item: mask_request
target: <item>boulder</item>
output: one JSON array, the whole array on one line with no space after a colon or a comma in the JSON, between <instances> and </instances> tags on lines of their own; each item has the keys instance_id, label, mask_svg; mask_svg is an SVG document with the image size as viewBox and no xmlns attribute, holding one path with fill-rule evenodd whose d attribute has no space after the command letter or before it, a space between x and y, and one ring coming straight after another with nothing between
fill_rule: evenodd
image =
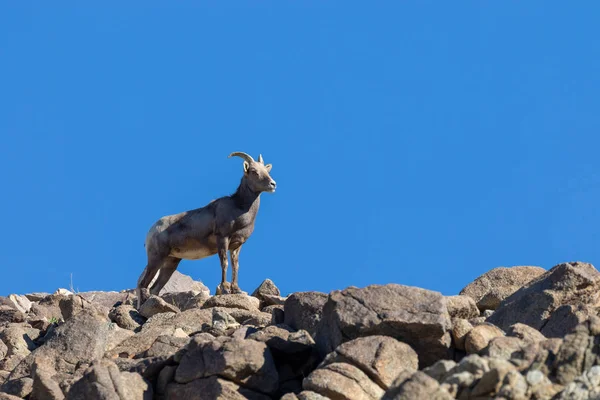
<instances>
[{"instance_id":1,"label":"boulder","mask_svg":"<svg viewBox=\"0 0 600 400\"><path fill-rule=\"evenodd\" d=\"M321 318L324 306L328 298L327 294L319 292L311 291L307 292L299 292L291 294L286 300L284 304L284 323L292 328L296 330L304 329L310 333L312 337L315 337L317 326Z\"/></svg>"},{"instance_id":2,"label":"boulder","mask_svg":"<svg viewBox=\"0 0 600 400\"><path fill-rule=\"evenodd\" d=\"M197 379L185 384L171 383L167 385L165 399L203 400L207 399L216 400L270 400L270 397L249 389L241 387L234 383L216 376L212 376L205 378Z\"/></svg>"},{"instance_id":3,"label":"boulder","mask_svg":"<svg viewBox=\"0 0 600 400\"><path fill-rule=\"evenodd\" d=\"M184 292L172 292L164 294L160 297L168 303L178 308L179 310L184 311L195 308L200 308L210 297L207 292L203 291L199 293L196 291L186 291Z\"/></svg>"},{"instance_id":4,"label":"boulder","mask_svg":"<svg viewBox=\"0 0 600 400\"><path fill-rule=\"evenodd\" d=\"M126 329L120 328L118 325L114 324L109 326L108 336L106 342L105 351L110 351L118 345L130 337L134 335L134 332Z\"/></svg>"},{"instance_id":5,"label":"boulder","mask_svg":"<svg viewBox=\"0 0 600 400\"><path fill-rule=\"evenodd\" d=\"M32 400L62 400L65 396L57 381L60 380L56 378L57 372L50 361L42 358L40 358L36 360L35 359L32 370L33 381L32 390L30 398Z\"/></svg>"},{"instance_id":6,"label":"boulder","mask_svg":"<svg viewBox=\"0 0 600 400\"><path fill-rule=\"evenodd\" d=\"M452 337L455 348L462 351L465 351L465 341L468 334L473 329L473 325L469 321L464 319L457 318L452 320Z\"/></svg>"},{"instance_id":7,"label":"boulder","mask_svg":"<svg viewBox=\"0 0 600 400\"><path fill-rule=\"evenodd\" d=\"M141 305L139 312L143 317L148 318L160 313L177 313L181 311L178 308L168 303L160 297L152 295Z\"/></svg>"},{"instance_id":8,"label":"boulder","mask_svg":"<svg viewBox=\"0 0 600 400\"><path fill-rule=\"evenodd\" d=\"M143 325L146 320L133 306L129 305L119 305L111 310L109 314L109 318L119 326L119 327L133 331L138 330Z\"/></svg>"},{"instance_id":9,"label":"boulder","mask_svg":"<svg viewBox=\"0 0 600 400\"><path fill-rule=\"evenodd\" d=\"M487 347L489 343L493 338L498 337L504 336L504 332L497 327L491 324L486 323L475 327L468 333L465 339L465 349L468 354L472 354L477 353Z\"/></svg>"},{"instance_id":10,"label":"boulder","mask_svg":"<svg viewBox=\"0 0 600 400\"><path fill-rule=\"evenodd\" d=\"M207 297L210 295L210 289L201 282L193 280L190 276L183 274L176 270L170 278L169 280L159 293L159 296L162 296L167 293L182 292L187 292L192 291L198 294L204 292Z\"/></svg>"},{"instance_id":11,"label":"boulder","mask_svg":"<svg viewBox=\"0 0 600 400\"><path fill-rule=\"evenodd\" d=\"M174 356L176 352L185 347L190 341L190 339L187 335L183 337L172 336L168 335L160 335L154 342L146 352L145 357L169 357Z\"/></svg>"},{"instance_id":12,"label":"boulder","mask_svg":"<svg viewBox=\"0 0 600 400\"><path fill-rule=\"evenodd\" d=\"M0 304L0 324L7 323L16 323L25 321L25 316L22 312L18 310L12 305Z\"/></svg>"},{"instance_id":13,"label":"boulder","mask_svg":"<svg viewBox=\"0 0 600 400\"><path fill-rule=\"evenodd\" d=\"M385 393L381 400L408 400L417 399L440 400L450 400L454 398L446 389L442 388L438 382L422 371L418 371L411 373L407 371L397 378L390 388Z\"/></svg>"},{"instance_id":14,"label":"boulder","mask_svg":"<svg viewBox=\"0 0 600 400\"><path fill-rule=\"evenodd\" d=\"M259 286L251 295L258 298L262 301L262 296L266 295L277 296L281 295L280 291L277 287L273 282L273 281L269 279L265 279Z\"/></svg>"},{"instance_id":15,"label":"boulder","mask_svg":"<svg viewBox=\"0 0 600 400\"><path fill-rule=\"evenodd\" d=\"M59 373L70 374L74 373L78 365L90 362L103 356L109 334L110 321L103 316L91 310L84 310L56 328L55 333L48 339L44 345L36 349L23 360L12 372L9 379L17 379L31 374L31 368L36 360L48 360L50 367Z\"/></svg>"},{"instance_id":16,"label":"boulder","mask_svg":"<svg viewBox=\"0 0 600 400\"><path fill-rule=\"evenodd\" d=\"M581 304L567 304L558 307L555 311L553 311L541 330L541 334L553 338L559 338L563 337L567 334L573 332L578 325L588 320L591 315L597 315L598 312L594 306Z\"/></svg>"},{"instance_id":17,"label":"boulder","mask_svg":"<svg viewBox=\"0 0 600 400\"><path fill-rule=\"evenodd\" d=\"M266 393L272 393L277 390L279 377L271 353L265 344L254 340L244 340L225 338L221 340L197 343L196 347L189 348L181 360L180 364L175 373L175 381L179 383L188 383L200 378L204 378L217 375L230 380L241 386Z\"/></svg>"},{"instance_id":18,"label":"boulder","mask_svg":"<svg viewBox=\"0 0 600 400\"><path fill-rule=\"evenodd\" d=\"M77 294L90 302L110 309L119 305L124 304L129 301L132 301L135 296L131 291L122 291L118 292L114 291L89 291L87 292L81 292L77 293Z\"/></svg>"},{"instance_id":19,"label":"boulder","mask_svg":"<svg viewBox=\"0 0 600 400\"><path fill-rule=\"evenodd\" d=\"M510 326L507 331L507 336L516 337L522 340L526 343L535 343L540 342L546 340L545 336L537 330L527 325L519 323L517 323Z\"/></svg>"},{"instance_id":20,"label":"boulder","mask_svg":"<svg viewBox=\"0 0 600 400\"><path fill-rule=\"evenodd\" d=\"M402 372L406 371L415 372L418 368L418 357L416 352L408 345L388 336L376 336L361 337L344 343L339 346L325 358L321 365L323 366L335 363L343 363L350 364L360 369L372 380L385 390L388 389L393 382Z\"/></svg>"},{"instance_id":21,"label":"boulder","mask_svg":"<svg viewBox=\"0 0 600 400\"><path fill-rule=\"evenodd\" d=\"M564 305L596 305L600 300L600 273L590 264L577 262L560 264L539 276L504 300L487 321L505 330L515 323L523 323L541 331L547 337L561 337L575 326L565 325L564 329L560 329L557 323L552 331L544 330L552 314Z\"/></svg>"},{"instance_id":22,"label":"boulder","mask_svg":"<svg viewBox=\"0 0 600 400\"><path fill-rule=\"evenodd\" d=\"M0 340L6 349L5 356L11 356L16 355L24 357L28 355L38 347L35 342L39 337L41 332L37 329L22 325L14 324L0 330Z\"/></svg>"},{"instance_id":23,"label":"boulder","mask_svg":"<svg viewBox=\"0 0 600 400\"><path fill-rule=\"evenodd\" d=\"M138 374L127 372L121 372L113 362L106 360L95 360L85 372L82 378L72 385L66 397L67 400L78 400L82 399L91 400L103 400L107 399L124 400L152 400L153 396L153 390L151 385Z\"/></svg>"},{"instance_id":24,"label":"boulder","mask_svg":"<svg viewBox=\"0 0 600 400\"><path fill-rule=\"evenodd\" d=\"M25 398L31 394L33 387L33 379L29 377L25 377L6 381L0 388L0 392L1 392L15 396L19 398Z\"/></svg>"},{"instance_id":25,"label":"boulder","mask_svg":"<svg viewBox=\"0 0 600 400\"><path fill-rule=\"evenodd\" d=\"M248 339L254 340L265 343L272 352L282 353L287 355L311 351L314 348L315 342L306 331L302 330L295 332L291 332L290 330L275 326L269 326L261 330L247 335Z\"/></svg>"},{"instance_id":26,"label":"boulder","mask_svg":"<svg viewBox=\"0 0 600 400\"><path fill-rule=\"evenodd\" d=\"M355 366L344 363L333 363L317 369L304 379L303 384L303 389L315 392L321 395L332 399L355 400L377 400L381 398L384 393L383 389L378 385L369 379L367 375Z\"/></svg>"},{"instance_id":27,"label":"boulder","mask_svg":"<svg viewBox=\"0 0 600 400\"><path fill-rule=\"evenodd\" d=\"M445 300L441 293L413 287L396 284L372 285L362 289L351 287L344 290L332 292L324 308L315 341L322 355L326 355L345 341L365 336L377 335L390 336L411 346L419 355L420 367L426 367L438 360L450 357L451 330L451 320L447 310Z\"/></svg>"},{"instance_id":28,"label":"boulder","mask_svg":"<svg viewBox=\"0 0 600 400\"><path fill-rule=\"evenodd\" d=\"M82 311L87 309L91 309L100 314L104 315L108 317L109 308L100 304L94 303L89 301L83 297L78 295L68 295L70 296L65 296L58 299L59 307L63 320L67 320L71 318L75 315Z\"/></svg>"},{"instance_id":29,"label":"boulder","mask_svg":"<svg viewBox=\"0 0 600 400\"><path fill-rule=\"evenodd\" d=\"M31 310L32 302L25 296L13 294L10 294L8 298L13 304L15 308L24 314L27 314Z\"/></svg>"},{"instance_id":30,"label":"boulder","mask_svg":"<svg viewBox=\"0 0 600 400\"><path fill-rule=\"evenodd\" d=\"M60 306L60 300L67 299L68 296L63 294L52 294L45 297L38 302L32 303L30 314L30 318L36 318L38 319L45 318L49 321L57 321L64 320Z\"/></svg>"},{"instance_id":31,"label":"boulder","mask_svg":"<svg viewBox=\"0 0 600 400\"><path fill-rule=\"evenodd\" d=\"M449 314L451 318L455 318L468 319L475 318L480 316L480 312L475 302L471 297L463 295L459 295L457 296L447 296L446 301Z\"/></svg>"},{"instance_id":32,"label":"boulder","mask_svg":"<svg viewBox=\"0 0 600 400\"><path fill-rule=\"evenodd\" d=\"M546 272L543 268L532 266L516 266L512 267L501 267L495 268L485 273L477 278L471 283L461 290L460 295L465 295L474 299L478 307L482 311L488 309L495 310L500 304L505 299L534 279Z\"/></svg>"},{"instance_id":33,"label":"boulder","mask_svg":"<svg viewBox=\"0 0 600 400\"><path fill-rule=\"evenodd\" d=\"M262 311L263 312L271 315L271 324L275 325L279 324L283 324L285 320L284 313L284 306L282 305L271 305L263 308Z\"/></svg>"},{"instance_id":34,"label":"boulder","mask_svg":"<svg viewBox=\"0 0 600 400\"><path fill-rule=\"evenodd\" d=\"M255 297L250 296L243 294L227 294L223 295L216 295L211 297L203 304L201 308L205 309L217 307L226 308L230 308L246 310L254 312L259 312L259 300Z\"/></svg>"},{"instance_id":35,"label":"boulder","mask_svg":"<svg viewBox=\"0 0 600 400\"><path fill-rule=\"evenodd\" d=\"M239 328L240 324L233 317L223 310L217 308L213 308L212 321L212 327L219 330L224 332L229 329L235 329Z\"/></svg>"}]
</instances>

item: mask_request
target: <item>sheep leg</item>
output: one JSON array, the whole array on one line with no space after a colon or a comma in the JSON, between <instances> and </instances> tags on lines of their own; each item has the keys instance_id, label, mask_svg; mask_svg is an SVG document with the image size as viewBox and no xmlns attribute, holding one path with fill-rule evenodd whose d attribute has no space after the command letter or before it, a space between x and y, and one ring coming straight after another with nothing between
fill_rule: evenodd
<instances>
[{"instance_id":1,"label":"sheep leg","mask_svg":"<svg viewBox=\"0 0 600 400\"><path fill-rule=\"evenodd\" d=\"M227 277L228 259L227 255L229 243L229 239L225 237L217 237L217 248L218 254L220 261L222 273L222 277L221 284L217 287L216 294L228 294L230 291L230 286L227 281Z\"/></svg>"},{"instance_id":2,"label":"sheep leg","mask_svg":"<svg viewBox=\"0 0 600 400\"><path fill-rule=\"evenodd\" d=\"M238 284L239 257L239 255L242 246L239 247L230 251L231 260L232 268L232 276L231 293L240 293L242 292L239 287Z\"/></svg>"},{"instance_id":3,"label":"sheep leg","mask_svg":"<svg viewBox=\"0 0 600 400\"><path fill-rule=\"evenodd\" d=\"M153 257L149 258L148 263L140 276L138 280L136 289L137 301L137 308L141 307L141 289L144 288L144 289L148 287L160 269L161 264L162 265L163 261L162 259Z\"/></svg>"},{"instance_id":4,"label":"sheep leg","mask_svg":"<svg viewBox=\"0 0 600 400\"><path fill-rule=\"evenodd\" d=\"M159 275L158 277L150 289L150 293L154 295L159 295L160 291L166 284L169 280L177 268L181 260L181 259L173 257L167 257L161 266Z\"/></svg>"}]
</instances>

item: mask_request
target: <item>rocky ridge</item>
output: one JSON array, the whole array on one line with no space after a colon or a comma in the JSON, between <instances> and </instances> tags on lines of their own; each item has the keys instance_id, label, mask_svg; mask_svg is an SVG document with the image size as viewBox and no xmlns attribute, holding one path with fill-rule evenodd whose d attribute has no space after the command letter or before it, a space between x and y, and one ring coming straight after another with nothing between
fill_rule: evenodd
<instances>
[{"instance_id":1,"label":"rocky ridge","mask_svg":"<svg viewBox=\"0 0 600 400\"><path fill-rule=\"evenodd\" d=\"M137 311L134 291L72 293L61 288L54 293L35 293L0 297L0 400L17 399L122 399L281 399L285 400L354 399L600 399L600 273L589 263L573 262L556 265L548 270L530 266L499 267L486 272L453 296L396 283L347 288L326 293L308 291L282 296L275 284L267 279L251 294L212 295L203 284L177 272L158 297L143 291L143 304Z\"/></svg>"}]
</instances>

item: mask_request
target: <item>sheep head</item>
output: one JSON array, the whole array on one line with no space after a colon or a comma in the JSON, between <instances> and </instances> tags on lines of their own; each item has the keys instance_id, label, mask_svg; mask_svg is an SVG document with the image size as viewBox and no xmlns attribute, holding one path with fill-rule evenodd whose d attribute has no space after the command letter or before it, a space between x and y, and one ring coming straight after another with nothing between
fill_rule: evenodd
<instances>
[{"instance_id":1,"label":"sheep head","mask_svg":"<svg viewBox=\"0 0 600 400\"><path fill-rule=\"evenodd\" d=\"M237 156L245 160L243 165L244 171L244 176L252 190L256 192L268 192L272 193L275 192L276 182L271 178L270 173L272 166L272 164L265 165L261 154L256 162L249 154L241 152L234 152L229 155L229 157Z\"/></svg>"}]
</instances>

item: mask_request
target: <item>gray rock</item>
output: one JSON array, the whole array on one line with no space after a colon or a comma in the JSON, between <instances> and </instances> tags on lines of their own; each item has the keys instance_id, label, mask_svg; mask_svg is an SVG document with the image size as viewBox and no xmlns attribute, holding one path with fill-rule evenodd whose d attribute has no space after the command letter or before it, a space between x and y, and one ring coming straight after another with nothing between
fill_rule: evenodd
<instances>
[{"instance_id":1,"label":"gray rock","mask_svg":"<svg viewBox=\"0 0 600 400\"><path fill-rule=\"evenodd\" d=\"M409 345L419 354L420 367L426 367L443 358L449 358L451 320L447 311L445 299L440 293L414 287L395 284L373 285L360 289L351 287L344 290L332 292L324 308L322 317L315 340L322 355L329 353L345 341L364 336L379 335L390 336Z\"/></svg>"},{"instance_id":2,"label":"gray rock","mask_svg":"<svg viewBox=\"0 0 600 400\"><path fill-rule=\"evenodd\" d=\"M225 331L229 329L237 329L240 325L233 317L226 312L222 310L217 308L212 309L213 312L212 327L220 330Z\"/></svg>"},{"instance_id":3,"label":"gray rock","mask_svg":"<svg viewBox=\"0 0 600 400\"><path fill-rule=\"evenodd\" d=\"M110 321L91 310L84 310L56 328L55 333L44 345L36 349L30 354L11 372L10 380L30 375L33 364L36 360L48 360L52 368L59 373L73 374L78 365L91 362L92 360L102 358L109 334Z\"/></svg>"},{"instance_id":4,"label":"gray rock","mask_svg":"<svg viewBox=\"0 0 600 400\"><path fill-rule=\"evenodd\" d=\"M249 334L247 338L253 340L265 343L269 348L272 351L283 353L288 355L293 354L310 351L314 348L315 342L305 330L294 332L275 326L269 326L254 333Z\"/></svg>"},{"instance_id":5,"label":"gray rock","mask_svg":"<svg viewBox=\"0 0 600 400\"><path fill-rule=\"evenodd\" d=\"M138 374L127 372L121 372L113 362L106 360L97 360L92 363L90 367L86 370L82 378L73 385L68 392L66 399L71 400L152 400L153 396L152 386Z\"/></svg>"},{"instance_id":6,"label":"gray rock","mask_svg":"<svg viewBox=\"0 0 600 400\"><path fill-rule=\"evenodd\" d=\"M219 400L271 400L270 397L248 389L241 387L234 383L211 375L210 377L194 380L186 384L172 383L167 386L166 395L165 399L206 400L204 399Z\"/></svg>"},{"instance_id":7,"label":"gray rock","mask_svg":"<svg viewBox=\"0 0 600 400\"><path fill-rule=\"evenodd\" d=\"M33 379L29 377L17 378L19 379L8 380L0 387L0 391L20 398L25 398L31 394L33 387Z\"/></svg>"},{"instance_id":8,"label":"gray rock","mask_svg":"<svg viewBox=\"0 0 600 400\"><path fill-rule=\"evenodd\" d=\"M143 317L148 318L160 313L179 313L180 311L178 308L168 303L160 297L152 295L141 305L139 312Z\"/></svg>"},{"instance_id":9,"label":"gray rock","mask_svg":"<svg viewBox=\"0 0 600 400\"><path fill-rule=\"evenodd\" d=\"M286 300L284 304L284 323L292 328L296 330L304 329L310 333L312 337L315 337L317 326L321 318L324 306L328 298L327 294L319 292L311 291L307 292L299 292L291 294Z\"/></svg>"},{"instance_id":10,"label":"gray rock","mask_svg":"<svg viewBox=\"0 0 600 400\"><path fill-rule=\"evenodd\" d=\"M371 380L366 374L356 367L352 365L344 363L333 363L317 369L310 374L303 382L303 389L315 392L331 399L358 400L370 400L380 399L384 393L383 389Z\"/></svg>"},{"instance_id":11,"label":"gray rock","mask_svg":"<svg viewBox=\"0 0 600 400\"><path fill-rule=\"evenodd\" d=\"M109 326L108 337L107 336L105 351L110 351L130 337L134 335L134 332L126 329L120 328L117 324L113 324Z\"/></svg>"},{"instance_id":12,"label":"gray rock","mask_svg":"<svg viewBox=\"0 0 600 400\"><path fill-rule=\"evenodd\" d=\"M108 318L109 309L108 307L95 303L89 301L83 297L78 295L70 295L59 298L58 302L62 317L65 321L71 318L75 315L82 311L87 309L91 309L99 314L106 315Z\"/></svg>"},{"instance_id":13,"label":"gray rock","mask_svg":"<svg viewBox=\"0 0 600 400\"><path fill-rule=\"evenodd\" d=\"M216 295L211 297L203 304L201 308L205 309L217 307L226 308L230 308L246 310L254 312L259 312L259 301L256 297L252 297L244 294L227 294L223 295Z\"/></svg>"},{"instance_id":14,"label":"gray rock","mask_svg":"<svg viewBox=\"0 0 600 400\"><path fill-rule=\"evenodd\" d=\"M504 330L508 330L510 326L516 323L523 323L541 331L547 337L562 337L560 329L549 332L545 332L543 328L547 323L550 315L563 305L588 305L597 304L600 300L600 273L591 264L576 262L574 263L564 263L556 266L536 278L504 300L488 321Z\"/></svg>"},{"instance_id":15,"label":"gray rock","mask_svg":"<svg viewBox=\"0 0 600 400\"><path fill-rule=\"evenodd\" d=\"M264 393L274 393L277 389L279 377L271 353L265 344L254 340L242 340L227 338L222 338L224 340L198 343L196 348L189 348L187 352L183 357L175 375L175 381L179 383L188 383L196 379L217 375L231 380L237 384L253 390L258 390Z\"/></svg>"},{"instance_id":16,"label":"gray rock","mask_svg":"<svg viewBox=\"0 0 600 400\"><path fill-rule=\"evenodd\" d=\"M408 345L388 336L369 336L355 339L342 344L326 357L321 365L323 366L335 363L347 363L359 368L372 380L384 389L388 389L399 374L405 371L415 372L418 368L418 357L416 352Z\"/></svg>"},{"instance_id":17,"label":"gray rock","mask_svg":"<svg viewBox=\"0 0 600 400\"><path fill-rule=\"evenodd\" d=\"M176 352L185 347L190 341L190 337L178 337L166 335L163 335L158 337L155 341L147 351L144 357L169 357L174 356Z\"/></svg>"},{"instance_id":18,"label":"gray rock","mask_svg":"<svg viewBox=\"0 0 600 400\"><path fill-rule=\"evenodd\" d=\"M265 279L259 286L252 294L252 296L256 297L263 302L263 295L276 296L280 296L280 292L276 285L269 279Z\"/></svg>"},{"instance_id":19,"label":"gray rock","mask_svg":"<svg viewBox=\"0 0 600 400\"><path fill-rule=\"evenodd\" d=\"M516 372L515 367L509 361L492 359L489 364L489 368L474 386L471 390L471 396L475 398L479 397L483 398L497 392L501 387L505 377L510 372Z\"/></svg>"},{"instance_id":20,"label":"gray rock","mask_svg":"<svg viewBox=\"0 0 600 400\"><path fill-rule=\"evenodd\" d=\"M572 333L579 324L586 321L590 315L597 315L597 312L594 306L579 304L576 305L569 304L560 306L554 311L551 313L550 317L541 329L541 333L551 338L559 338L563 337L567 334Z\"/></svg>"},{"instance_id":21,"label":"gray rock","mask_svg":"<svg viewBox=\"0 0 600 400\"><path fill-rule=\"evenodd\" d=\"M284 306L280 305L270 305L272 306L267 306L262 309L262 313L263 312L267 314L271 314L271 324L275 325L282 324L283 324L285 320L284 313Z\"/></svg>"},{"instance_id":22,"label":"gray rock","mask_svg":"<svg viewBox=\"0 0 600 400\"><path fill-rule=\"evenodd\" d=\"M184 292L193 291L199 294L204 292L207 297L210 296L210 289L201 282L194 280L190 276L183 274L178 271L175 271L165 286L161 290L159 293L159 296L163 296L164 294L176 292Z\"/></svg>"},{"instance_id":23,"label":"gray rock","mask_svg":"<svg viewBox=\"0 0 600 400\"><path fill-rule=\"evenodd\" d=\"M460 295L465 295L474 299L478 307L482 311L488 309L495 310L500 304L505 299L534 279L546 272L543 268L532 266L516 266L512 267L501 267L495 268L485 273L461 290Z\"/></svg>"},{"instance_id":24,"label":"gray rock","mask_svg":"<svg viewBox=\"0 0 600 400\"><path fill-rule=\"evenodd\" d=\"M449 376L451 372L457 365L456 361L450 360L440 360L432 365L422 370L425 373L440 383L441 383Z\"/></svg>"},{"instance_id":25,"label":"gray rock","mask_svg":"<svg viewBox=\"0 0 600 400\"><path fill-rule=\"evenodd\" d=\"M31 293L23 295L29 300L32 302L38 302L42 300L46 297L50 295L50 293L44 292L38 292L34 293Z\"/></svg>"},{"instance_id":26,"label":"gray rock","mask_svg":"<svg viewBox=\"0 0 600 400\"><path fill-rule=\"evenodd\" d=\"M196 291L187 291L185 292L175 292L167 293L161 296L167 303L172 305L183 311L195 308L201 308L202 306L210 297L207 292L204 291L199 293Z\"/></svg>"},{"instance_id":27,"label":"gray rock","mask_svg":"<svg viewBox=\"0 0 600 400\"><path fill-rule=\"evenodd\" d=\"M546 340L545 336L537 330L527 325L519 323L517 323L510 326L507 331L507 336L516 337L522 340L527 343L535 343L540 342Z\"/></svg>"},{"instance_id":28,"label":"gray rock","mask_svg":"<svg viewBox=\"0 0 600 400\"><path fill-rule=\"evenodd\" d=\"M156 383L156 394L158 398L162 398L166 395L167 391L167 387L169 384L174 382L174 377L177 366L173 365L168 365L163 368L159 374Z\"/></svg>"},{"instance_id":29,"label":"gray rock","mask_svg":"<svg viewBox=\"0 0 600 400\"><path fill-rule=\"evenodd\" d=\"M109 318L114 322L121 328L129 330L134 331L138 329L144 324L146 320L133 306L129 305L120 305L112 309L109 314Z\"/></svg>"},{"instance_id":30,"label":"gray rock","mask_svg":"<svg viewBox=\"0 0 600 400\"><path fill-rule=\"evenodd\" d=\"M110 309L119 305L132 301L135 296L131 291L120 291L122 292L110 291L105 292L103 291L90 291L86 292L80 292L76 294L84 298L90 302Z\"/></svg>"},{"instance_id":31,"label":"gray rock","mask_svg":"<svg viewBox=\"0 0 600 400\"><path fill-rule=\"evenodd\" d=\"M60 300L69 298L67 295L59 294L54 294L47 296L38 302L32 304L29 317L39 319L45 318L49 321L56 320L64 320L60 306Z\"/></svg>"}]
</instances>

